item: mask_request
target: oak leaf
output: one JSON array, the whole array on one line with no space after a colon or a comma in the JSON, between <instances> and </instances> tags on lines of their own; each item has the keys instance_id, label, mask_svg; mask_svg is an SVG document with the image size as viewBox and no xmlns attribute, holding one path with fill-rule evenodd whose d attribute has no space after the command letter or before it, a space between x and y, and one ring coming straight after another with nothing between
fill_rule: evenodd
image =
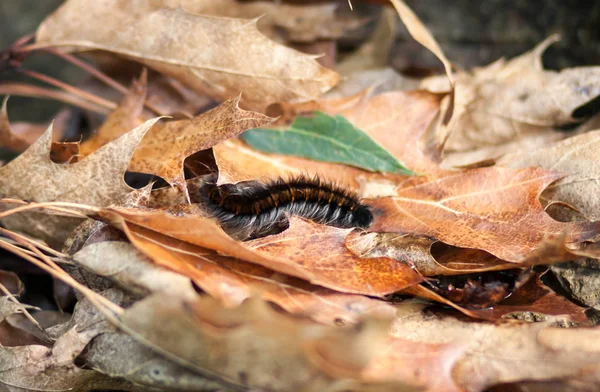
<instances>
[{"instance_id":1,"label":"oak leaf","mask_svg":"<svg viewBox=\"0 0 600 392\"><path fill-rule=\"evenodd\" d=\"M521 170L491 167L450 174L433 179L415 178L400 185L395 196L368 200L376 215L371 231L409 233L430 236L453 246L485 250L503 260L518 263L543 244L545 239L566 234L568 243L592 240L598 233L598 223L564 223L555 221L545 213L538 199L540 193L551 183L559 179L562 175L536 168L519 169Z\"/></svg>"},{"instance_id":2,"label":"oak leaf","mask_svg":"<svg viewBox=\"0 0 600 392\"><path fill-rule=\"evenodd\" d=\"M171 184L183 190L186 190L183 168L185 158L194 153L211 147L221 141L235 136L247 129L264 125L270 122L271 118L256 112L243 110L238 107L239 97L224 102L215 108L191 119L186 119L158 124L149 131L136 149L128 170L158 175Z\"/></svg>"},{"instance_id":3,"label":"oak leaf","mask_svg":"<svg viewBox=\"0 0 600 392\"><path fill-rule=\"evenodd\" d=\"M548 46L557 41L557 36L551 36L532 50L508 61L501 59L485 67L469 72L463 72L456 75L455 123L445 146L445 153L449 155L460 153L460 157L452 159L451 163L464 165L488 159L495 159L517 147L526 151L565 137L553 128L573 123L573 110L593 99L600 94L600 87L597 82L600 71L600 67L582 67L566 69L559 72L543 69L541 57ZM448 89L446 78L435 77L422 81L421 87L434 91L443 91Z\"/></svg>"},{"instance_id":4,"label":"oak leaf","mask_svg":"<svg viewBox=\"0 0 600 392\"><path fill-rule=\"evenodd\" d=\"M498 166L517 168L532 166L538 166L548 170L552 170L567 174L567 176L548 186L541 195L541 200L546 204L558 201L566 203L574 207L582 213L589 219L595 221L600 220L600 204L597 197L598 191L597 179L600 174L600 166L597 160L597 153L600 140L600 131L594 131L571 137L567 139L536 150L509 154L501 158L498 162Z\"/></svg>"},{"instance_id":5,"label":"oak leaf","mask_svg":"<svg viewBox=\"0 0 600 392\"><path fill-rule=\"evenodd\" d=\"M108 51L142 63L160 72L175 78L197 91L207 94L216 100L221 101L244 92L243 104L252 109L263 110L269 103L299 99L314 99L337 83L339 76L334 72L320 66L313 56L303 54L271 41L258 31L255 20L213 17L189 14L182 9L160 8L160 4L149 0L134 2L114 0L99 2L86 0L69 0L43 22L36 33L36 40L41 44L87 50L93 49ZM169 37L165 40L153 39L158 36Z\"/></svg>"},{"instance_id":6,"label":"oak leaf","mask_svg":"<svg viewBox=\"0 0 600 392\"><path fill-rule=\"evenodd\" d=\"M133 189L124 182L123 177L135 148L148 130L158 119L148 121L82 160L73 164L56 164L50 160L50 149L52 137L52 125L40 138L15 160L0 168L0 195L5 198L15 198L39 202L57 201L81 203L97 206L108 206ZM2 222L8 229L23 231L59 247L81 220L53 215L26 212L3 218Z\"/></svg>"},{"instance_id":7,"label":"oak leaf","mask_svg":"<svg viewBox=\"0 0 600 392\"><path fill-rule=\"evenodd\" d=\"M345 245L345 238L352 229L341 229L312 223L292 218L292 227L278 236L272 236L268 238L280 238L282 245L278 246L276 241L271 242L256 240L242 244L232 239L213 221L201 215L199 210L196 214L170 214L164 211L149 211L120 208L111 208L100 211L97 215L125 231L130 239L136 230L147 230L243 260L256 264L281 273L303 279L311 283L346 293L366 294L380 297L418 283L422 278L408 266L390 258L379 258L363 259L351 252ZM311 259L300 253L307 251L300 245L307 243L319 255ZM329 259L318 260L323 254L324 249L331 252ZM141 247L137 247L151 257L153 252ZM315 246L314 241L320 241L320 247ZM332 269L331 264L340 265ZM169 250L177 247L168 245ZM184 245L176 241L178 247Z\"/></svg>"}]
</instances>

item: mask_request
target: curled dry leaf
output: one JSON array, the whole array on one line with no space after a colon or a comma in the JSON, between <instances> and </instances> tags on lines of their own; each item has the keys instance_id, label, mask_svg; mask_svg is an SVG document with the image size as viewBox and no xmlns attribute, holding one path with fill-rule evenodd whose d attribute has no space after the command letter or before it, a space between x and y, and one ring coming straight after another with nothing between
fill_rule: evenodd
<instances>
[{"instance_id":1,"label":"curled dry leaf","mask_svg":"<svg viewBox=\"0 0 600 392\"><path fill-rule=\"evenodd\" d=\"M598 235L599 225L595 223L564 223L555 221L545 213L538 199L543 189L562 176L534 167L520 170L492 167L450 174L431 180L424 178L414 178L398 187L396 196L368 200L376 215L371 231L409 233L431 236L453 246L485 250L503 260L518 263L542 246L545 239L566 234L568 243L587 241Z\"/></svg>"},{"instance_id":2,"label":"curled dry leaf","mask_svg":"<svg viewBox=\"0 0 600 392\"><path fill-rule=\"evenodd\" d=\"M572 137L537 150L524 152L516 152L505 156L498 161L499 166L518 168L535 166L568 174L567 176L548 186L542 194L540 199L545 203L551 203L557 201L566 203L574 207L582 213L589 219L595 221L600 220L600 205L596 196L598 192L598 186L597 179L600 174L600 168L597 157L598 146L600 142L600 131L594 131Z\"/></svg>"},{"instance_id":3,"label":"curled dry leaf","mask_svg":"<svg viewBox=\"0 0 600 392\"><path fill-rule=\"evenodd\" d=\"M0 196L21 199L39 202L56 201L83 203L96 206L107 206L133 190L124 182L123 177L134 150L147 131L159 119L153 119L146 122L113 142L108 144L81 161L73 164L56 164L50 160L50 150L52 135L52 126L32 145L21 155L0 169ZM21 213L1 219L7 229L28 233L59 248L76 226L80 223L80 219L62 217L37 213ZM30 222L37 222L33 226ZM33 166L36 170L32 171Z\"/></svg>"},{"instance_id":4,"label":"curled dry leaf","mask_svg":"<svg viewBox=\"0 0 600 392\"><path fill-rule=\"evenodd\" d=\"M137 126L141 123L140 118L142 114L147 91L147 73L145 69L139 79L133 82L131 87L119 103L118 107L107 116L102 125L89 139L81 143L80 152L82 156L86 156L95 151L104 145L116 139Z\"/></svg>"},{"instance_id":5,"label":"curled dry leaf","mask_svg":"<svg viewBox=\"0 0 600 392\"><path fill-rule=\"evenodd\" d=\"M210 374L233 385L249 388L285 391L312 390L335 390L342 387L348 391L364 390L364 385L357 379L361 369L365 367L384 341L389 324L372 320L357 327L342 331L278 313L256 300L247 301L236 309L223 309L212 299L204 297L189 302L163 295L156 295L136 303L121 316L124 330L143 344L169 355L172 359L204 374ZM403 390L400 382L395 388Z\"/></svg>"},{"instance_id":6,"label":"curled dry leaf","mask_svg":"<svg viewBox=\"0 0 600 392\"><path fill-rule=\"evenodd\" d=\"M160 2L146 1L131 2L116 0L100 2L86 0L69 0L43 22L38 29L36 39L39 44L88 50L92 49L105 50L132 59L179 80L188 86L221 101L244 92L244 104L250 108L261 111L269 104L274 102L316 98L338 82L339 76L334 72L320 66L313 56L306 55L271 41L258 31L255 20L223 18L189 14L182 9L161 8ZM170 37L167 41L152 38L158 36Z\"/></svg>"},{"instance_id":7,"label":"curled dry leaf","mask_svg":"<svg viewBox=\"0 0 600 392\"><path fill-rule=\"evenodd\" d=\"M157 175L181 189L186 190L183 166L186 157L201 150L207 149L220 142L236 136L247 129L262 126L271 122L271 118L256 112L243 110L238 107L239 97L224 102L215 108L194 118L167 122L163 124L158 124L149 131L135 151L129 166L129 170Z\"/></svg>"},{"instance_id":8,"label":"curled dry leaf","mask_svg":"<svg viewBox=\"0 0 600 392\"><path fill-rule=\"evenodd\" d=\"M600 95L600 86L597 81L600 74L600 67L582 67L563 70L559 72L544 70L541 61L541 57L546 48L558 39L553 35L531 51L506 62L502 59L472 73L461 73L457 75L456 99L456 121L445 147L446 154L461 153L457 158L451 158L454 164L465 165L488 159L494 159L515 148L528 151L565 137L552 129L573 122L573 111ZM421 87L436 91L445 89L439 86L448 83L442 77L423 80Z\"/></svg>"},{"instance_id":9,"label":"curled dry leaf","mask_svg":"<svg viewBox=\"0 0 600 392\"><path fill-rule=\"evenodd\" d=\"M336 71L343 77L342 81L326 94L326 97L340 99L360 92L365 89L371 91L374 95L389 91L410 90L418 88L419 80L398 74L394 69L388 66L388 62L395 38L397 28L396 15L393 9L384 8L376 29L368 41L353 53L349 55L337 64Z\"/></svg>"},{"instance_id":10,"label":"curled dry leaf","mask_svg":"<svg viewBox=\"0 0 600 392\"><path fill-rule=\"evenodd\" d=\"M30 143L29 142L13 132L10 125L7 112L7 108L8 96L4 98L0 112L0 146L6 148L10 149L14 151L21 152L26 150Z\"/></svg>"}]
</instances>

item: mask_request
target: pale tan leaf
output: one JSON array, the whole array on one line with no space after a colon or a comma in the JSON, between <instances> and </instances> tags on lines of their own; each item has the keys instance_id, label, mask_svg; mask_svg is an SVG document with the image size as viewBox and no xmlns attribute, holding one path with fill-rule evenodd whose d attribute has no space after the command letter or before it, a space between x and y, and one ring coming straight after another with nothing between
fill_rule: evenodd
<instances>
[{"instance_id":1,"label":"pale tan leaf","mask_svg":"<svg viewBox=\"0 0 600 392\"><path fill-rule=\"evenodd\" d=\"M56 164L50 160L50 150L52 135L52 126L32 145L24 153L0 169L0 196L40 202L57 201L82 203L98 206L110 205L132 190L124 181L123 177L135 148L148 130L159 119L153 119L146 122L113 142L106 145L83 160L73 164ZM1 221L9 229L22 231L60 247L73 229L80 223L79 219L67 218L36 213L23 213L7 217Z\"/></svg>"},{"instance_id":2,"label":"pale tan leaf","mask_svg":"<svg viewBox=\"0 0 600 392\"><path fill-rule=\"evenodd\" d=\"M100 2L87 0L69 0L42 23L37 32L36 38L41 45L104 50L138 61L160 72L176 78L197 91L205 93L217 100L225 100L244 91L244 104L250 108L260 110L273 102L316 98L337 83L339 77L335 72L321 67L314 58L273 42L259 32L254 20L212 17L190 14L181 9L161 8L161 4L149 0L132 2L120 0L113 0ZM159 35L166 39L153 39Z\"/></svg>"}]
</instances>

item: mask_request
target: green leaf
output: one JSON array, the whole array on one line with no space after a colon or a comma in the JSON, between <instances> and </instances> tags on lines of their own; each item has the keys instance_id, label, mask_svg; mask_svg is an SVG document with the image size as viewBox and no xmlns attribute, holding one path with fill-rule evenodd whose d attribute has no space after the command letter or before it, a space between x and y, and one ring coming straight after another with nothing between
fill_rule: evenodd
<instances>
[{"instance_id":1,"label":"green leaf","mask_svg":"<svg viewBox=\"0 0 600 392\"><path fill-rule=\"evenodd\" d=\"M289 129L254 128L245 132L240 137L252 147L265 152L299 156L315 160L336 163L342 163L371 171L394 172L409 175L416 174L407 168L381 146L371 139L369 135L357 128L341 115L333 117L321 112L315 112L314 117L297 117Z\"/></svg>"}]
</instances>

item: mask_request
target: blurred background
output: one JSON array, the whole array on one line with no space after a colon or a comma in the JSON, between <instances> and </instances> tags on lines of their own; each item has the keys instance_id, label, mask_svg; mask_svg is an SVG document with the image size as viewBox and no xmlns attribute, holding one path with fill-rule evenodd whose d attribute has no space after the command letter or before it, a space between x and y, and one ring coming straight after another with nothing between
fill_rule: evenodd
<instances>
[{"instance_id":1,"label":"blurred background","mask_svg":"<svg viewBox=\"0 0 600 392\"><path fill-rule=\"evenodd\" d=\"M564 0L559 2L551 0L457 0L453 1L433 0L406 0L440 43L449 58L460 68L468 69L475 66L487 64L503 56L510 57L525 52L551 34L558 33L562 36L562 41L552 46L543 57L547 68L558 69L571 66L600 64L600 0ZM1 0L0 5L0 47L5 48L21 36L34 32L37 26L44 18L61 4L63 0ZM404 28L400 27L392 53L390 63L396 70L417 76L440 70L440 62L411 39ZM62 104L45 100L11 97L10 118L15 121L48 121ZM26 61L29 67L73 84L77 83L83 76L79 70L51 56L32 56ZM386 0L352 1L354 11L350 11L347 0L339 0L339 13L355 12L375 19ZM367 38L375 25L374 20L351 33L338 44L338 57L354 49ZM11 72L0 73L0 81L26 79ZM307 3L296 0L295 3Z\"/></svg>"}]
</instances>

